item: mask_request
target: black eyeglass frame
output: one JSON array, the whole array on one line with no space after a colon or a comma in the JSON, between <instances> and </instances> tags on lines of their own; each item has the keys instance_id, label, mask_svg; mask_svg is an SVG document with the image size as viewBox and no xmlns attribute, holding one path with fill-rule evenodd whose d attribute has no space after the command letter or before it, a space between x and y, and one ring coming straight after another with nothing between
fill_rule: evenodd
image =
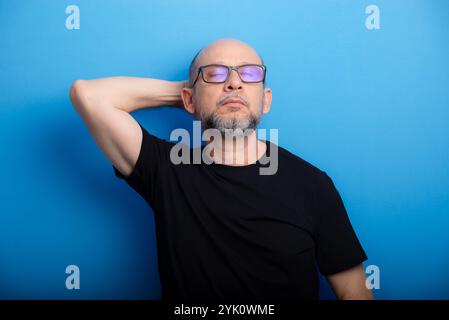
<instances>
[{"instance_id":1,"label":"black eyeglass frame","mask_svg":"<svg viewBox=\"0 0 449 320\"><path fill-rule=\"evenodd\" d=\"M191 87L192 89L195 85L198 79L200 74L201 74L202 78L205 83L209 83L218 84L225 83L228 79L233 69L234 70L236 71L241 81L245 83L256 83L265 82L266 75L266 71L267 69L265 65L257 64L246 64L238 66L229 66L218 64L210 64L208 65L200 66L198 70L198 73L194 82ZM228 74L225 80L220 82L215 82L207 81L204 79L203 68L209 67L210 66L217 66L224 67L228 68ZM248 66L257 66L262 68L263 70L263 76L262 80L253 82L254 81L244 81L241 76L239 72L239 69L243 67L247 67Z\"/></svg>"}]
</instances>

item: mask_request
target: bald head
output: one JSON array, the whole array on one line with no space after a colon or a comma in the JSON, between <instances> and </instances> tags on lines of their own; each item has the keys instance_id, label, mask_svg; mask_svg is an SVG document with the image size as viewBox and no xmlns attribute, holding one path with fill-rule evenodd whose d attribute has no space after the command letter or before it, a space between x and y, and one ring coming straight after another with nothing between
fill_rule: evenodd
<instances>
[{"instance_id":1,"label":"bald head","mask_svg":"<svg viewBox=\"0 0 449 320\"><path fill-rule=\"evenodd\" d=\"M197 53L192 60L189 69L189 84L191 88L194 81L198 74L198 68L202 65L212 64L239 65L251 63L258 64L264 64L263 60L257 52L250 46L241 40L229 38L225 38L212 42L197 52ZM232 64L225 62L227 61L232 61ZM264 87L265 89L265 82Z\"/></svg>"}]
</instances>

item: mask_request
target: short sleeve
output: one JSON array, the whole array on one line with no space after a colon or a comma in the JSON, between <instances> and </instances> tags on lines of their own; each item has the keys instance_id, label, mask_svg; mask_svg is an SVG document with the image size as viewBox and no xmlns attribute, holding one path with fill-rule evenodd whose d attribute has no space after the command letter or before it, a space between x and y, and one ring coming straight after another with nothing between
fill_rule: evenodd
<instances>
[{"instance_id":1,"label":"short sleeve","mask_svg":"<svg viewBox=\"0 0 449 320\"><path fill-rule=\"evenodd\" d=\"M325 172L320 171L317 186L315 202L319 219L316 242L316 254L318 267L321 273L325 275L334 274L346 270L359 264L366 260L367 256L358 239L347 214L343 201L332 180Z\"/></svg>"},{"instance_id":2,"label":"short sleeve","mask_svg":"<svg viewBox=\"0 0 449 320\"><path fill-rule=\"evenodd\" d=\"M113 165L112 166L116 177L123 180L145 199L150 206L154 203L154 193L160 180L160 176L163 175L164 168L168 165L171 143L148 133L146 129L142 127L139 122L139 125L142 131L142 140L139 155L136 163L130 175L126 177Z\"/></svg>"}]
</instances>

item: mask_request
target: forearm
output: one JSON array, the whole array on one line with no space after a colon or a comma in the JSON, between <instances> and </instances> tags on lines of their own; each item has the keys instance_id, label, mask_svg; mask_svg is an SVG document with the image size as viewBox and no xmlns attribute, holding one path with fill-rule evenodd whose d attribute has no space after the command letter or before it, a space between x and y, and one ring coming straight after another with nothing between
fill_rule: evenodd
<instances>
[{"instance_id":1,"label":"forearm","mask_svg":"<svg viewBox=\"0 0 449 320\"><path fill-rule=\"evenodd\" d=\"M71 94L72 100L75 100L76 107L85 108L91 105L96 106L102 106L118 108L129 113L143 108L167 105L172 106L182 106L181 89L184 85L184 81L174 82L163 80L147 78L127 77L110 77L90 80L77 80L72 87Z\"/></svg>"}]
</instances>

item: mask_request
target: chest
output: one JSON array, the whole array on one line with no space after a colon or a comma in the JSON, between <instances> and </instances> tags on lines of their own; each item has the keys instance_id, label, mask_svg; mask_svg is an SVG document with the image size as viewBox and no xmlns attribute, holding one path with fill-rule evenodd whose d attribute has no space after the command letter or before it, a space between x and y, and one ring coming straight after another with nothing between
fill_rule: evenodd
<instances>
[{"instance_id":1,"label":"chest","mask_svg":"<svg viewBox=\"0 0 449 320\"><path fill-rule=\"evenodd\" d=\"M314 247L315 224L308 194L300 188L292 188L292 184L283 182L282 179L267 179L250 176L234 176L202 174L196 173L190 177L181 177L171 180L172 182L164 191L172 200L167 199L164 205L164 220L169 225L179 244L188 243L196 241L200 244L207 242L236 249L265 252L271 254L294 254Z\"/></svg>"}]
</instances>

